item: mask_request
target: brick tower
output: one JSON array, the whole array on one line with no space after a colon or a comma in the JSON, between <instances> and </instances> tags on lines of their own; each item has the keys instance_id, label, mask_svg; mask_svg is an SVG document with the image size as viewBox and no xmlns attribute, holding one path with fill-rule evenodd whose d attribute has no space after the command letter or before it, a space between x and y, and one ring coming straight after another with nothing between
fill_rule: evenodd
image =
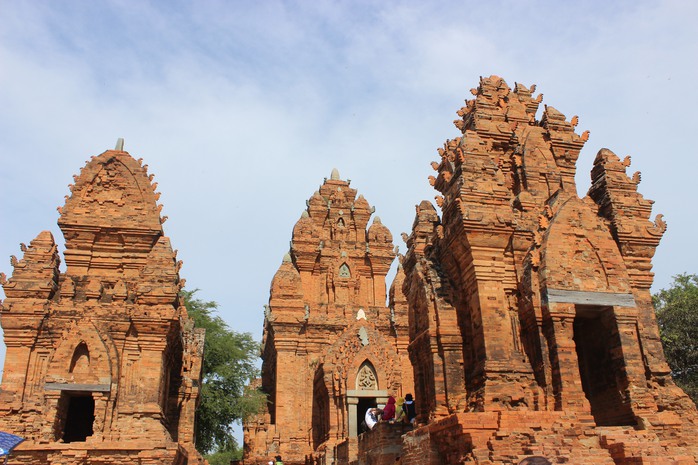
<instances>
[{"instance_id":1,"label":"brick tower","mask_svg":"<svg viewBox=\"0 0 698 465\"><path fill-rule=\"evenodd\" d=\"M0 429L28 439L12 453L18 462L30 464L199 464L199 456L194 447L194 411L198 399L203 347L203 330L195 329L178 297L181 284L178 273L181 265L163 233L158 197L146 167L122 150L120 142L116 149L91 158L76 178L58 222L66 241L64 274L59 271L60 258L52 234L45 230L26 246L22 243L23 259L12 257L13 273L9 281L2 277L6 298L0 309L7 351L0 395Z\"/></svg>"},{"instance_id":2,"label":"brick tower","mask_svg":"<svg viewBox=\"0 0 698 465\"><path fill-rule=\"evenodd\" d=\"M436 198L441 214L427 201L420 204L403 265L405 269L404 291L410 304L410 355L415 371L417 405L423 418L432 416L435 420L409 434L404 443L402 464L515 464L528 455L544 455L556 463L626 465L640 463L695 464L698 459L698 418L694 404L672 381L662 351L650 293L652 256L666 228L661 216L650 222L651 203L636 191L641 175L627 176L628 156L623 162L607 148L598 152L592 171L592 185L586 198L578 198L574 179L577 159L589 133L576 134L577 116L570 119L548 105L539 121L535 118L542 95L532 99L533 90L519 84L512 89L499 77L483 78L455 122L462 135L445 143L429 181L441 193Z\"/></svg>"},{"instance_id":3,"label":"brick tower","mask_svg":"<svg viewBox=\"0 0 698 465\"><path fill-rule=\"evenodd\" d=\"M281 453L285 464L316 463L333 463L334 457L355 458L360 423L367 408L385 403L389 395L399 396L412 390L412 371L406 351L408 341L406 301L399 288L391 290L391 305L387 307L385 278L396 255L390 232L376 216L371 226L367 228L373 209L334 169L331 176L307 202L307 208L294 227L290 251L272 280L269 304L266 308L263 344L262 388L269 396L269 411L245 425L246 463L255 463ZM400 270L396 282L403 276Z\"/></svg>"}]
</instances>

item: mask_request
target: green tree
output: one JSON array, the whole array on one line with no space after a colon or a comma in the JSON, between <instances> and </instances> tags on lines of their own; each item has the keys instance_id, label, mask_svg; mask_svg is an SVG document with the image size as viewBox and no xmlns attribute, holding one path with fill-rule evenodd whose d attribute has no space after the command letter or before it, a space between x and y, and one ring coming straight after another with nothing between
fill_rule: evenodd
<instances>
[{"instance_id":1,"label":"green tree","mask_svg":"<svg viewBox=\"0 0 698 465\"><path fill-rule=\"evenodd\" d=\"M672 376L677 384L692 398L694 402L698 403L698 275L681 274L674 277L674 282L668 290L661 290L653 296L661 338L667 360L672 371Z\"/></svg>"},{"instance_id":2,"label":"green tree","mask_svg":"<svg viewBox=\"0 0 698 465\"><path fill-rule=\"evenodd\" d=\"M267 399L261 391L245 388L259 373L256 362L259 356L259 343L254 340L250 333L239 333L231 330L223 320L214 313L218 307L216 302L197 299L194 295L199 289L191 291L182 290L181 296L190 317L194 320L195 326L206 330L204 348L201 400L196 412L196 422L195 435L197 451L207 456L212 465L219 463L228 465L231 459L240 458L242 452L233 435L232 422L243 420L259 411Z\"/></svg>"}]
</instances>

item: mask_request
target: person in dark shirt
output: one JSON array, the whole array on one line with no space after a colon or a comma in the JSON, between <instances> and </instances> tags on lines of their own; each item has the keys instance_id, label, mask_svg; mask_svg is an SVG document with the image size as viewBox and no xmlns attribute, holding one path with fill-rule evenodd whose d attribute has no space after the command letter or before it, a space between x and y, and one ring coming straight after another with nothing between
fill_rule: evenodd
<instances>
[{"instance_id":1,"label":"person in dark shirt","mask_svg":"<svg viewBox=\"0 0 698 465\"><path fill-rule=\"evenodd\" d=\"M402 407L404 414L403 416L406 422L409 423L414 424L416 420L416 408L411 392L405 395L405 400Z\"/></svg>"}]
</instances>

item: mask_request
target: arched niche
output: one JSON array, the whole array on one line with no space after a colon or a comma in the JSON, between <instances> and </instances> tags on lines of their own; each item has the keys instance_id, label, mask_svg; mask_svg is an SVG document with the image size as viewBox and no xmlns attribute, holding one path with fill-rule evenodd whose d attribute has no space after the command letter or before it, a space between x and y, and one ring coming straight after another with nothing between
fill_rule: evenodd
<instances>
[{"instance_id":1,"label":"arched niche","mask_svg":"<svg viewBox=\"0 0 698 465\"><path fill-rule=\"evenodd\" d=\"M346 262L339 266L339 272L338 274L340 278L351 278L351 272L349 267Z\"/></svg>"},{"instance_id":2,"label":"arched niche","mask_svg":"<svg viewBox=\"0 0 698 465\"><path fill-rule=\"evenodd\" d=\"M89 373L90 369L90 357L89 350L87 344L82 340L76 347L73 354L69 368L69 373L75 373L84 374Z\"/></svg>"},{"instance_id":3,"label":"arched niche","mask_svg":"<svg viewBox=\"0 0 698 465\"><path fill-rule=\"evenodd\" d=\"M356 390L378 390L379 388L378 377L375 369L373 365L370 361L366 360L361 365L357 373L355 385L356 385Z\"/></svg>"},{"instance_id":4,"label":"arched niche","mask_svg":"<svg viewBox=\"0 0 698 465\"><path fill-rule=\"evenodd\" d=\"M608 227L604 225L596 214L581 200L574 196L567 199L557 199L556 202L562 202L551 220L541 248L541 263L538 276L548 289L560 289L585 292L607 292L630 294L631 290L630 281L624 261Z\"/></svg>"},{"instance_id":5,"label":"arched niche","mask_svg":"<svg viewBox=\"0 0 698 465\"><path fill-rule=\"evenodd\" d=\"M110 361L117 359L115 348L109 339L101 338L95 326L88 320L79 325L76 323L65 330L65 336L61 340L52 356L48 366L47 375L47 382L72 383L95 385L109 385L119 367Z\"/></svg>"}]
</instances>

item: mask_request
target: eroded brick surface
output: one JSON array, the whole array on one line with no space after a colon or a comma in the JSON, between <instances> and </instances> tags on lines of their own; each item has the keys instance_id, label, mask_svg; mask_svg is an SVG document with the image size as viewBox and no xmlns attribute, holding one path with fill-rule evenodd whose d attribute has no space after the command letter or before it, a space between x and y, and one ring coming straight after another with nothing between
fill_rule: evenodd
<instances>
[{"instance_id":1,"label":"eroded brick surface","mask_svg":"<svg viewBox=\"0 0 698 465\"><path fill-rule=\"evenodd\" d=\"M369 402L385 404L388 395L401 396L413 390L412 371L407 355L408 332L405 296L400 285L393 285L390 292L391 304L387 308L385 277L396 255L390 232L376 216L369 227L373 210L361 195L334 171L307 203L307 207L293 229L291 248L273 279L266 314L263 341L262 389L269 394L269 410L245 425L245 463L263 463L280 453L286 464L315 463L331 464L336 460L356 460L357 430ZM403 276L400 272L395 282L400 282Z\"/></svg>"},{"instance_id":2,"label":"eroded brick surface","mask_svg":"<svg viewBox=\"0 0 698 465\"><path fill-rule=\"evenodd\" d=\"M548 105L538 121L535 115L543 96L532 97L534 91L518 83L513 90L498 76L483 78L454 123L462 134L439 149L441 160L431 163L436 172L429 181L441 193L435 198L441 214L427 201L419 205L404 264L403 289L409 303L410 338L409 353L414 367L416 383L417 404L423 426L403 437L402 464L515 464L528 455L544 455L554 463L627 465L639 463L695 464L698 459L698 418L694 404L672 381L662 351L649 290L652 282L651 259L666 227L661 215L650 221L651 202L637 192L640 174L626 175L629 157L622 161L608 149L599 150L592 171L592 186L587 197L578 198L574 181L576 159L589 134L574 132L579 118L568 118Z\"/></svg>"},{"instance_id":3,"label":"eroded brick surface","mask_svg":"<svg viewBox=\"0 0 698 465\"><path fill-rule=\"evenodd\" d=\"M194 447L194 410L199 394L204 332L194 327L178 297L181 284L176 256L162 230L156 187L144 166L124 151L108 151L90 160L76 177L58 222L66 241L66 272L59 271L60 256L51 233L43 231L27 247L22 243L23 258L12 257L13 275L3 282L6 297L0 309L7 350L0 396L0 429L27 438L13 453L12 463L37 464L184 464L202 461Z\"/></svg>"}]
</instances>

